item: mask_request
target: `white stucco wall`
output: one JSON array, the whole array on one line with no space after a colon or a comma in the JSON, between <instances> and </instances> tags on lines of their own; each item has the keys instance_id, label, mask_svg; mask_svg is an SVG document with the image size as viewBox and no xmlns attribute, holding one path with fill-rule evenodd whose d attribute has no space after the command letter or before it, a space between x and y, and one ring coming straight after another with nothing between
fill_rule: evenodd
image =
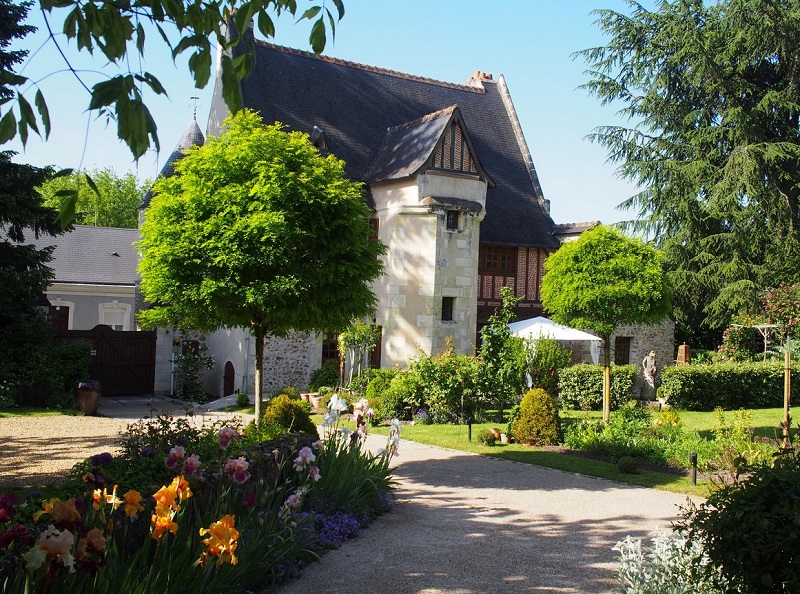
<instances>
[{"instance_id":1,"label":"white stucco wall","mask_svg":"<svg viewBox=\"0 0 800 594\"><path fill-rule=\"evenodd\" d=\"M63 305L70 308L69 330L89 330L101 323L99 310L102 304L108 304L112 308L115 301L117 306L127 310L125 330L134 330L135 291L133 286L120 286L84 285L60 283L56 283L48 287L46 295L52 306L58 306L60 298Z\"/></svg>"}]
</instances>

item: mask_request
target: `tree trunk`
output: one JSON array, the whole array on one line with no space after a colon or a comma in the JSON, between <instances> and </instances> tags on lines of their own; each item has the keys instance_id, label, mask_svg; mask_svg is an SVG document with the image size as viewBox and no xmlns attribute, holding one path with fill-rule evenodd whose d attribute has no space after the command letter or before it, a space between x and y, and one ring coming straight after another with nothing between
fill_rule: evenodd
<instances>
[{"instance_id":1,"label":"tree trunk","mask_svg":"<svg viewBox=\"0 0 800 594\"><path fill-rule=\"evenodd\" d=\"M610 336L604 337L604 362L603 385L603 422L608 424L610 417Z\"/></svg>"},{"instance_id":2,"label":"tree trunk","mask_svg":"<svg viewBox=\"0 0 800 594\"><path fill-rule=\"evenodd\" d=\"M791 444L789 427L790 421L790 408L791 386L791 351L790 347L791 341L787 338L785 342L784 380L784 406L783 433L783 448L789 448Z\"/></svg>"},{"instance_id":3,"label":"tree trunk","mask_svg":"<svg viewBox=\"0 0 800 594\"><path fill-rule=\"evenodd\" d=\"M252 329L255 336L256 359L255 362L255 389L254 393L255 413L255 421L257 428L260 424L262 413L263 382L265 333L263 327L256 325Z\"/></svg>"}]
</instances>

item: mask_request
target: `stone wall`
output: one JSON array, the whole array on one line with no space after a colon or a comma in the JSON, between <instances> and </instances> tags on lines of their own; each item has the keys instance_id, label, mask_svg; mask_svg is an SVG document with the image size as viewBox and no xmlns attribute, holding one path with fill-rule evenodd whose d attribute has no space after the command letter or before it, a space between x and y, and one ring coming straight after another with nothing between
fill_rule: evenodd
<instances>
[{"instance_id":1,"label":"stone wall","mask_svg":"<svg viewBox=\"0 0 800 594\"><path fill-rule=\"evenodd\" d=\"M306 390L312 372L320 367L322 351L321 342L315 334L306 332L292 332L284 338L272 337L267 340L265 346L264 377L264 390L265 394L287 386L293 386L302 391Z\"/></svg>"}]
</instances>

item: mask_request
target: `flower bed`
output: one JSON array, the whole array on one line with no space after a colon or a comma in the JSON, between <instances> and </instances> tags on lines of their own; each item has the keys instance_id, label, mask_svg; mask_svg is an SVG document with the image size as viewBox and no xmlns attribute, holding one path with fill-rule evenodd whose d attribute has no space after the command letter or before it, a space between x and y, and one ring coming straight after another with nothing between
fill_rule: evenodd
<instances>
[{"instance_id":1,"label":"flower bed","mask_svg":"<svg viewBox=\"0 0 800 594\"><path fill-rule=\"evenodd\" d=\"M192 428L185 420L161 417L131 425L120 443L120 453L96 455L75 467L65 491L44 496L34 491L23 498L0 493L0 589L4 592L169 592L244 592L263 584L277 583L294 575L299 568L353 536L379 514L391 508L391 482L387 465L398 444L399 424L388 440L386 452L371 454L363 447L364 425L354 432L338 428L338 409L329 413L324 439L295 432L259 444L255 427L242 428L239 423Z\"/></svg>"}]
</instances>

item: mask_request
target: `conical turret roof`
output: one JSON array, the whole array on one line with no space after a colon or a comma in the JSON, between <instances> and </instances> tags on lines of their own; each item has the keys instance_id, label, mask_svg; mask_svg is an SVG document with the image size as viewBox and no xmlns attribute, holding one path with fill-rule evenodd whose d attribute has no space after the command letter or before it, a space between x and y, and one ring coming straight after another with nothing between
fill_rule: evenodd
<instances>
[{"instance_id":1,"label":"conical turret roof","mask_svg":"<svg viewBox=\"0 0 800 594\"><path fill-rule=\"evenodd\" d=\"M163 166L159 174L160 177L169 177L173 175L175 165L192 147L204 145L205 138L197 123L196 119L194 116L178 143ZM148 190L138 208L141 210L148 206L152 198L152 191Z\"/></svg>"}]
</instances>

